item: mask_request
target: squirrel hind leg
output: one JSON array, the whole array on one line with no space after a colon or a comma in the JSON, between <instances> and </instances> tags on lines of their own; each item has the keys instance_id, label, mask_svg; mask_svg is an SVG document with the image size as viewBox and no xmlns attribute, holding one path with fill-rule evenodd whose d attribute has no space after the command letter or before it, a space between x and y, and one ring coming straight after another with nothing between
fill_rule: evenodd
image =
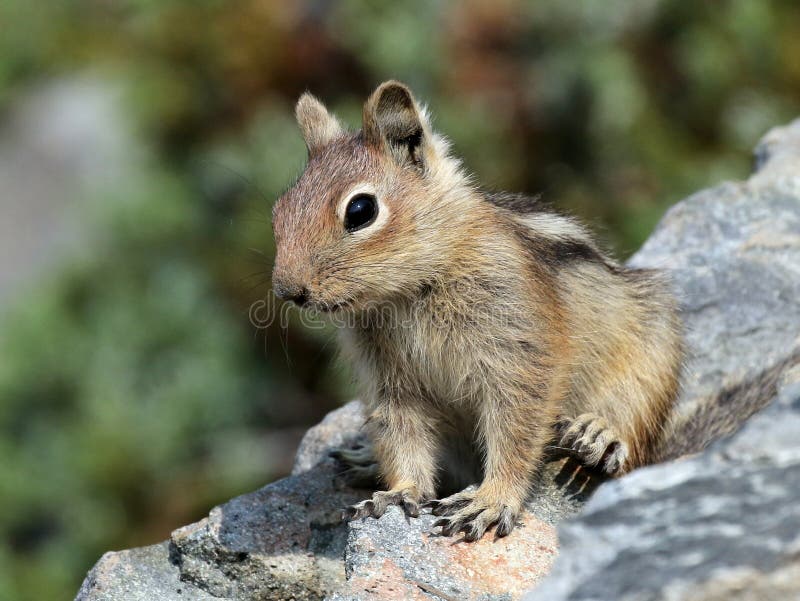
<instances>
[{"instance_id":1,"label":"squirrel hind leg","mask_svg":"<svg viewBox=\"0 0 800 601\"><path fill-rule=\"evenodd\" d=\"M627 445L608 423L604 418L592 413L586 413L574 418L561 419L557 426L557 430L561 446L565 447L578 456L583 463L590 467L598 467L611 476L619 476L626 472L628 468L627 462L629 451Z\"/></svg>"},{"instance_id":2,"label":"squirrel hind leg","mask_svg":"<svg viewBox=\"0 0 800 601\"><path fill-rule=\"evenodd\" d=\"M357 466L366 466L377 462L372 446L368 443L362 442L358 442L349 447L337 449L330 452L330 456L334 458L346 466L350 467Z\"/></svg>"},{"instance_id":3,"label":"squirrel hind leg","mask_svg":"<svg viewBox=\"0 0 800 601\"><path fill-rule=\"evenodd\" d=\"M368 443L357 443L350 447L338 449L330 452L330 456L338 461L344 468L336 477L349 486L355 488L374 489L378 487L380 479L380 470L372 446Z\"/></svg>"}]
</instances>

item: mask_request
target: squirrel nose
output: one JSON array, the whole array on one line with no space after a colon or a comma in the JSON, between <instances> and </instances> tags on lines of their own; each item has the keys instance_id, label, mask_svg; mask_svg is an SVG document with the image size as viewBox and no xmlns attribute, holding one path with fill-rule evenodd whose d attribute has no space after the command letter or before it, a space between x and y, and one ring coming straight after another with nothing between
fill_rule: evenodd
<instances>
[{"instance_id":1,"label":"squirrel nose","mask_svg":"<svg viewBox=\"0 0 800 601\"><path fill-rule=\"evenodd\" d=\"M308 302L308 291L306 287L294 284L290 284L278 281L274 283L273 290L277 297L283 300L288 300L293 302L299 306L302 306Z\"/></svg>"}]
</instances>

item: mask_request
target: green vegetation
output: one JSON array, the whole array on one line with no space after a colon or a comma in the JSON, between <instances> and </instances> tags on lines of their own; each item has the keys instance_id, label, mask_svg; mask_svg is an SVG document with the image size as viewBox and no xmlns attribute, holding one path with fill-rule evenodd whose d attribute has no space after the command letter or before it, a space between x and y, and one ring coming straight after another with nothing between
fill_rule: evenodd
<instances>
[{"instance_id":1,"label":"green vegetation","mask_svg":"<svg viewBox=\"0 0 800 601\"><path fill-rule=\"evenodd\" d=\"M247 318L248 305L267 294L271 262L270 205L302 167L305 151L292 119L293 102L305 88L316 93L353 126L358 126L361 102L378 81L392 77L407 81L434 111L437 127L450 135L456 150L486 186L536 193L598 226L610 245L625 257L638 247L668 206L699 187L747 174L751 146L769 126L790 120L800 111L800 10L796 2L732 0L710 4L684 1L528 2L310 2L123 0L113 2L4 0L0 5L0 117L45 80L88 76L121 90L121 115L137 146L128 171L111 185L94 186L79 205L85 229L85 251L60 258L55 268L3 312L0 337L0 599L71 599L86 571L104 550L161 541L172 528L204 515L213 504L279 477L287 465L268 461L278 432L298 432L350 394L346 376L327 366L331 358L330 332L272 328L256 335Z\"/></svg>"}]
</instances>

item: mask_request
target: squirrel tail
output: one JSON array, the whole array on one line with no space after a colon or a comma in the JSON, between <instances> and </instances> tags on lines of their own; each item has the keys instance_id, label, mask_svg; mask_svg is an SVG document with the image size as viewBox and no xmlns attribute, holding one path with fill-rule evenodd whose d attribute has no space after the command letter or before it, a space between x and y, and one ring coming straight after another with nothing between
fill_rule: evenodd
<instances>
[{"instance_id":1,"label":"squirrel tail","mask_svg":"<svg viewBox=\"0 0 800 601\"><path fill-rule=\"evenodd\" d=\"M724 389L719 393L702 399L694 407L687 411L675 413L667 425L656 454L656 462L671 460L687 454L697 453L714 441L737 430L749 417L764 407L777 395L782 375L787 369L800 364L800 350L775 365L742 382Z\"/></svg>"}]
</instances>

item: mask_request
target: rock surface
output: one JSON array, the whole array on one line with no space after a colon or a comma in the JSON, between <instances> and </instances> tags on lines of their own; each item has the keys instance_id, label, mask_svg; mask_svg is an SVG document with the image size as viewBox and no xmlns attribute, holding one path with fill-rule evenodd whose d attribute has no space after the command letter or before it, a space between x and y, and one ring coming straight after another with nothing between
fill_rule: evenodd
<instances>
[{"instance_id":1,"label":"rock surface","mask_svg":"<svg viewBox=\"0 0 800 601\"><path fill-rule=\"evenodd\" d=\"M322 422L308 431L298 450L293 475L213 509L207 518L172 532L170 543L104 555L87 577L76 599L83 600L121 601L147 599L278 599L376 600L381 599L507 599L511 593L517 598L548 572L556 554L555 522L577 510L598 483L571 460L554 458L547 466L548 476L532 495L524 528L519 528L509 537L493 542L489 536L476 544L453 544L451 539L430 534L434 517L428 514L410 521L395 507L379 520L369 519L345 525L341 520L341 509L369 495L371 491L348 488L336 478L339 467L328 455L331 450L356 441L363 420L360 402L354 401L328 415Z\"/></svg>"},{"instance_id":2,"label":"rock surface","mask_svg":"<svg viewBox=\"0 0 800 601\"><path fill-rule=\"evenodd\" d=\"M770 406L749 420L738 432L711 445L706 451L693 457L642 469L601 488L577 518L559 526L561 553L551 576L525 597L526 601L652 601L693 600L759 601L800 599L800 505L796 504L800 484L800 120L769 133L756 150L757 172L745 183L723 185L697 194L673 208L631 263L643 266L664 266L672 270L682 298L692 356L684 383L681 412L687 416L700 402L717 401L719 423L737 407L763 399Z\"/></svg>"},{"instance_id":3,"label":"rock surface","mask_svg":"<svg viewBox=\"0 0 800 601\"><path fill-rule=\"evenodd\" d=\"M210 601L215 597L180 580L179 568L170 562L168 543L164 542L156 545L118 552L108 552L102 557L83 582L76 599L81 600L88 599L144 601L184 601L188 599L195 601Z\"/></svg>"},{"instance_id":4,"label":"rock surface","mask_svg":"<svg viewBox=\"0 0 800 601\"><path fill-rule=\"evenodd\" d=\"M431 515L409 520L392 508L380 519L341 524L340 508L368 494L339 484L329 450L358 439L362 419L357 401L333 412L304 436L291 476L213 509L207 519L175 531L168 543L103 555L78 592L78 600L209 599L320 599L356 601L384 599L579 600L757 600L800 598L800 511L793 494L800 489L800 368L790 368L800 353L800 121L769 133L756 151L758 171L747 181L702 191L672 208L631 264L671 269L684 310L691 359L685 375L679 419L687 419L700 405L720 408L704 415L720 427L692 429L703 420L689 419L678 431L671 454L701 450L713 437L734 431L741 421L730 416L773 402L736 433L694 456L640 470L602 487L577 517L555 524L576 513L600 482L569 460L553 458L530 500L523 526L504 539L465 544L431 534Z\"/></svg>"},{"instance_id":5,"label":"rock surface","mask_svg":"<svg viewBox=\"0 0 800 601\"><path fill-rule=\"evenodd\" d=\"M681 415L688 415L700 404L740 391L720 404L730 406L743 396L748 404L747 391L759 391L763 374L800 350L800 169L800 124L799 120L788 126L774 129L766 135L755 151L758 170L749 180L739 183L728 183L697 193L669 210L655 231L629 263L635 266L669 269L681 302L690 358L682 384ZM699 445L673 445L673 455L699 450ZM713 421L715 425L732 426L721 410ZM705 432L706 440L728 432L713 429ZM762 395L764 403L774 396L774 392ZM697 433L693 440L701 441L704 437Z\"/></svg>"},{"instance_id":6,"label":"rock surface","mask_svg":"<svg viewBox=\"0 0 800 601\"><path fill-rule=\"evenodd\" d=\"M800 509L795 501L800 482L800 368L796 367L782 378L777 399L734 436L714 444L706 452L691 459L642 469L621 480L602 487L586 507L579 518L558 528L562 551L552 574L538 587L523 598L527 601L571 601L610 600L621 601L692 600L759 601L800 599Z\"/></svg>"}]
</instances>

